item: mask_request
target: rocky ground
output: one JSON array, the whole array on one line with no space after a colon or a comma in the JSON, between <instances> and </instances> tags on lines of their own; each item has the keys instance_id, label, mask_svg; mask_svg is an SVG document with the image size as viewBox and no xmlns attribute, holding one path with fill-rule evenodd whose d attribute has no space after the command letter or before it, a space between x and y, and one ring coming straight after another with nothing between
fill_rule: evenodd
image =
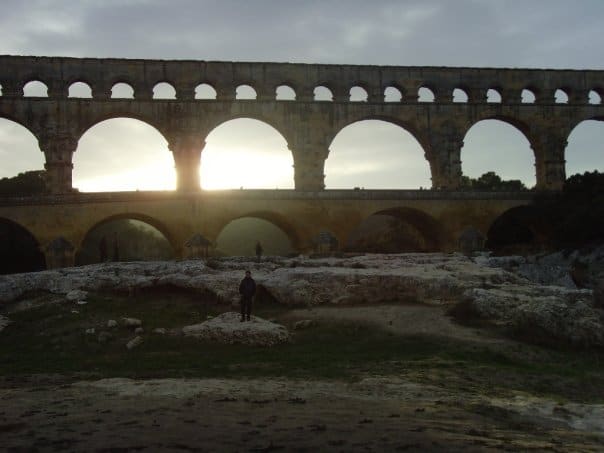
<instances>
[{"instance_id":1,"label":"rocky ground","mask_svg":"<svg viewBox=\"0 0 604 453\"><path fill-rule=\"evenodd\" d=\"M600 451L604 449L604 409L602 356L604 316L590 289L577 289L568 275L569 262L539 266L538 260L415 254L411 255L368 255L344 258L268 259L259 264L242 259L147 263L109 263L62 270L0 277L0 340L0 347L3 341L32 341L33 352L45 347L57 360L48 365L22 363L10 354L0 366L0 431L6 451L475 451ZM97 294L121 294L125 301L144 300L161 287L211 296L216 312L169 320L170 308L158 318L139 320L120 304L120 314L98 311L104 302ZM282 308L267 310L251 322L240 323L232 308L237 308L237 286L246 268L251 268L263 300ZM61 352L64 345L48 336L58 335L84 342L83 355ZM277 366L291 358L304 363L296 374L280 376ZM180 354L184 358L163 373L148 367ZM205 366L221 361L219 371L191 369L196 353ZM347 340L327 335L341 323L353 349L345 351ZM521 342L528 330L536 341L548 340L546 348ZM339 347L343 358L336 367L327 363L314 369L313 361L339 361ZM260 340L245 357L250 337ZM50 328L48 322L65 322L57 332ZM60 363L62 357L82 362L78 365ZM394 345L393 351L379 358L372 357ZM578 362L566 369L564 363L577 357ZM432 349L424 349L423 339L432 343ZM48 332L26 331L40 326ZM572 369L586 365L585 374ZM176 345L161 350L161 342ZM364 338L373 343L365 350ZM339 342L332 351L329 342Z\"/></svg>"}]
</instances>

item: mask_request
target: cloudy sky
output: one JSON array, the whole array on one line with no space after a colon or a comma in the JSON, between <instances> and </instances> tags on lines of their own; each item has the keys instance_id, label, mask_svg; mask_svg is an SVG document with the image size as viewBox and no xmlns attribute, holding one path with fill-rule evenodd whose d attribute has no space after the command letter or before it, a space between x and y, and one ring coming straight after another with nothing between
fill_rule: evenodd
<instances>
[{"instance_id":1,"label":"cloudy sky","mask_svg":"<svg viewBox=\"0 0 604 453\"><path fill-rule=\"evenodd\" d=\"M352 0L218 0L121 0L88 1L56 0L3 0L0 21L0 54L87 57L108 57L351 64L604 69L604 4L603 0L378 0L372 2ZM74 157L74 185L84 191L105 190L165 189L174 188L173 160L161 135L143 123L125 119L107 121L89 130L82 138ZM430 186L428 166L418 143L404 130L386 123L366 122L347 127L333 140L326 166L326 188L413 188ZM263 123L243 119L219 125L209 136L202 157L202 184L204 188L239 187L293 188L292 158L281 135ZM478 123L468 133L462 153L463 173L476 177L490 169L509 179L521 179L528 185L534 185L534 161L527 140L512 127L495 121ZM19 126L0 118L0 178L43 167L43 157L33 137ZM567 151L567 174L596 169L604 170L604 124L584 122L573 131Z\"/></svg>"}]
</instances>

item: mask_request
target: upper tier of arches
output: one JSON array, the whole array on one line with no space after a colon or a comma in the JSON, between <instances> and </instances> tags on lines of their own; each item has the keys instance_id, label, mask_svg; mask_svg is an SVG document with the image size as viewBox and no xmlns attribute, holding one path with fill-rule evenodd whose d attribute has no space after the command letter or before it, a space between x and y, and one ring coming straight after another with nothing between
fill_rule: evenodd
<instances>
[{"instance_id":1,"label":"upper tier of arches","mask_svg":"<svg viewBox=\"0 0 604 453\"><path fill-rule=\"evenodd\" d=\"M600 104L604 90L604 71L473 68L368 66L291 64L287 63L254 63L110 59L79 59L75 58L0 56L0 95L8 97L34 96L58 99L83 97L101 100L114 98L113 92L116 85L126 84L131 88L133 97L138 100L165 99L192 100L201 99L238 100L238 88L246 86L255 93L254 97L242 96L241 99L261 101L283 100L307 102L315 101L358 102L380 103L385 102L415 103L420 102L450 103L455 102L516 104L527 103ZM87 87L85 95L72 95L74 85ZM208 96L199 96L200 85L209 87L212 94ZM28 88L31 83L39 84L31 95Z\"/></svg>"}]
</instances>

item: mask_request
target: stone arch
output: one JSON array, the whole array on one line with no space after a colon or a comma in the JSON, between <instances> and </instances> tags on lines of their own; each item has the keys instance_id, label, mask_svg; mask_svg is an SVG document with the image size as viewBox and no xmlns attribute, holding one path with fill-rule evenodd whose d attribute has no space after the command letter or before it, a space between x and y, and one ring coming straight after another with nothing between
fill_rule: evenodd
<instances>
[{"instance_id":1,"label":"stone arch","mask_svg":"<svg viewBox=\"0 0 604 453\"><path fill-rule=\"evenodd\" d=\"M217 230L216 241L216 247L220 248L220 238L227 227L235 222L245 219L259 219L274 226L284 233L289 240L292 249L295 253L301 251L303 246L300 235L291 221L284 215L271 211L264 211L260 210L247 212L228 219L223 222ZM261 238L254 238L256 232L250 231L250 237L242 241L249 244L250 255L252 255L257 239L261 242L265 254L270 254L271 247L270 242L270 237L263 242Z\"/></svg>"},{"instance_id":2,"label":"stone arch","mask_svg":"<svg viewBox=\"0 0 604 453\"><path fill-rule=\"evenodd\" d=\"M363 84L355 84L350 88L349 93L349 102L368 102L368 92Z\"/></svg>"},{"instance_id":3,"label":"stone arch","mask_svg":"<svg viewBox=\"0 0 604 453\"><path fill-rule=\"evenodd\" d=\"M213 85L208 82L202 82L196 86L194 91L195 95L195 99L210 99L215 100L217 97L217 91Z\"/></svg>"},{"instance_id":4,"label":"stone arch","mask_svg":"<svg viewBox=\"0 0 604 453\"><path fill-rule=\"evenodd\" d=\"M132 99L135 97L135 93L134 86L127 82L121 81L117 81L111 85L110 94L111 92L110 99Z\"/></svg>"},{"instance_id":5,"label":"stone arch","mask_svg":"<svg viewBox=\"0 0 604 453\"><path fill-rule=\"evenodd\" d=\"M74 164L73 179L81 191L130 190L169 190L175 187L175 174L168 172L174 168L174 160L168 148L167 134L146 118L128 114L120 114L116 111L109 114L90 119L83 126L78 137L78 146L74 155ZM122 164L125 158L132 159L135 165ZM97 127L95 135L87 137L87 133ZM121 153L126 147L130 151L126 154ZM108 147L107 143L113 147Z\"/></svg>"},{"instance_id":6,"label":"stone arch","mask_svg":"<svg viewBox=\"0 0 604 453\"><path fill-rule=\"evenodd\" d=\"M333 101L333 90L326 84L321 84L316 86L313 90L313 99L316 101L321 101L325 102L326 101L330 102Z\"/></svg>"},{"instance_id":7,"label":"stone arch","mask_svg":"<svg viewBox=\"0 0 604 453\"><path fill-rule=\"evenodd\" d=\"M247 83L243 83L238 85L235 90L235 99L240 100L255 100L258 98L257 91L251 84Z\"/></svg>"},{"instance_id":8,"label":"stone arch","mask_svg":"<svg viewBox=\"0 0 604 453\"><path fill-rule=\"evenodd\" d=\"M486 248L499 255L534 253L543 250L546 246L551 236L551 225L541 216L540 216L535 208L530 206L520 206L509 209L495 218L489 227L487 233Z\"/></svg>"},{"instance_id":9,"label":"stone arch","mask_svg":"<svg viewBox=\"0 0 604 453\"><path fill-rule=\"evenodd\" d=\"M489 88L486 93L486 102L489 103L501 103L502 101L501 89L497 88Z\"/></svg>"},{"instance_id":10,"label":"stone arch","mask_svg":"<svg viewBox=\"0 0 604 453\"><path fill-rule=\"evenodd\" d=\"M338 181L337 171L345 175L349 172L354 173L358 172L368 182L355 184L358 188L365 187L375 189L376 181L380 174L379 184L389 184L381 188L398 189L402 183L405 188L412 188L429 187L431 174L429 162L425 160L428 147L427 142L417 138L422 137L413 126L389 117L375 116L356 118L337 130L335 135L329 137L329 156L325 165L326 183L330 188L342 187L342 183ZM366 149L373 145L371 163L368 162ZM375 143L383 137L389 137L380 147ZM351 129L345 130L351 126L362 127L364 131ZM408 180L401 180L401 173L410 176ZM372 142L366 146L363 146L363 139ZM384 159L376 159L379 152L383 154ZM395 160L397 165L393 165L393 156L401 156ZM373 171L373 176L371 170L371 165L379 165ZM405 154L401 151L411 151L413 154ZM405 166L406 159L410 167ZM344 132L350 136L341 135ZM383 168L378 167L383 162ZM333 156L342 156L337 159ZM341 139L345 141L338 144Z\"/></svg>"},{"instance_id":11,"label":"stone arch","mask_svg":"<svg viewBox=\"0 0 604 453\"><path fill-rule=\"evenodd\" d=\"M282 84L277 86L275 90L275 99L281 101L295 101L297 96L292 84Z\"/></svg>"},{"instance_id":12,"label":"stone arch","mask_svg":"<svg viewBox=\"0 0 604 453\"><path fill-rule=\"evenodd\" d=\"M401 89L397 85L390 84L384 88L384 102L389 102L398 103L402 102L403 94Z\"/></svg>"},{"instance_id":13,"label":"stone arch","mask_svg":"<svg viewBox=\"0 0 604 453\"><path fill-rule=\"evenodd\" d=\"M427 85L423 85L418 89L417 94L417 102L426 103L432 103L436 101L436 98L434 90Z\"/></svg>"},{"instance_id":14,"label":"stone arch","mask_svg":"<svg viewBox=\"0 0 604 453\"><path fill-rule=\"evenodd\" d=\"M48 97L48 85L44 82L39 79L33 79L26 82L23 86L23 97Z\"/></svg>"},{"instance_id":15,"label":"stone arch","mask_svg":"<svg viewBox=\"0 0 604 453\"><path fill-rule=\"evenodd\" d=\"M44 154L40 151L39 138L36 134L22 119L12 115L8 115L0 114L0 158L3 160L2 171L0 171L0 177L11 177L23 172L34 170L43 170L45 161ZM14 149L19 149L19 153L14 153ZM34 163L39 165L36 169Z\"/></svg>"},{"instance_id":16,"label":"stone arch","mask_svg":"<svg viewBox=\"0 0 604 453\"><path fill-rule=\"evenodd\" d=\"M557 90L556 88L554 95L555 99L555 103L560 104L565 104L569 103L570 95L570 90L566 88L558 88Z\"/></svg>"},{"instance_id":17,"label":"stone arch","mask_svg":"<svg viewBox=\"0 0 604 453\"><path fill-rule=\"evenodd\" d=\"M599 105L602 104L602 94L601 96L602 91L600 90L593 89L589 91L588 96L588 100L589 104L595 105Z\"/></svg>"},{"instance_id":18,"label":"stone arch","mask_svg":"<svg viewBox=\"0 0 604 453\"><path fill-rule=\"evenodd\" d=\"M159 81L153 85L152 94L152 99L176 99L176 90L173 84L169 82L165 81Z\"/></svg>"},{"instance_id":19,"label":"stone arch","mask_svg":"<svg viewBox=\"0 0 604 453\"><path fill-rule=\"evenodd\" d=\"M349 251L385 253L423 252L432 252L441 251L447 241L443 227L434 217L421 210L408 207L395 207L375 212L366 218L349 233L344 248Z\"/></svg>"},{"instance_id":20,"label":"stone arch","mask_svg":"<svg viewBox=\"0 0 604 453\"><path fill-rule=\"evenodd\" d=\"M453 93L452 91L453 97L452 99L454 103L466 103L469 101L469 97L466 90L462 88L454 88Z\"/></svg>"},{"instance_id":21,"label":"stone arch","mask_svg":"<svg viewBox=\"0 0 604 453\"><path fill-rule=\"evenodd\" d=\"M528 88L524 88L521 92L521 103L535 103L537 98L536 94L534 90Z\"/></svg>"},{"instance_id":22,"label":"stone arch","mask_svg":"<svg viewBox=\"0 0 604 453\"><path fill-rule=\"evenodd\" d=\"M534 167L536 160L536 156L532 146L529 125L515 118L503 115L487 115L478 119L467 128L464 133L463 146L461 150L462 171L465 176L480 177L477 167L467 172L468 168L473 168L465 162L468 154L476 156L474 166L483 166L482 174L488 165L489 171L494 171L503 179L518 179L518 169L509 158L504 158L492 152L483 151L498 142L503 148L510 142L495 138L499 134L504 134L514 145L512 152L523 147L527 147L533 165L529 167L523 166L523 170ZM486 127L491 131L479 135L480 139L476 145L468 138L473 129L480 132L477 126ZM523 175L527 182L532 181L526 185L530 188L532 184L536 184L536 176L534 171ZM508 169L501 172L501 168L505 168L507 164ZM497 168L493 168L493 163L497 163ZM504 124L498 124L497 121Z\"/></svg>"},{"instance_id":23,"label":"stone arch","mask_svg":"<svg viewBox=\"0 0 604 453\"><path fill-rule=\"evenodd\" d=\"M117 221L135 220L146 224L158 231L169 244L172 250L173 258L178 256L184 244L180 244L176 237L164 223L155 218L145 214L137 212L124 212L117 214L108 216L98 220L89 225L77 246L76 257L76 263L82 264L82 260L81 253L87 240L89 240L93 232L103 225L107 225ZM111 240L114 238L108 238L108 242L107 246L111 247ZM118 241L121 242L125 239L118 237ZM109 249L107 253L112 253Z\"/></svg>"},{"instance_id":24,"label":"stone arch","mask_svg":"<svg viewBox=\"0 0 604 453\"><path fill-rule=\"evenodd\" d=\"M68 90L68 98L93 98L91 86L87 82L76 80L69 85Z\"/></svg>"},{"instance_id":25,"label":"stone arch","mask_svg":"<svg viewBox=\"0 0 604 453\"><path fill-rule=\"evenodd\" d=\"M604 170L604 149L602 145L604 142L604 116L598 117L587 118L579 122L573 127L568 136L565 152L566 172L567 178L574 174L597 170L601 172ZM599 144L594 148L593 143Z\"/></svg>"},{"instance_id":26,"label":"stone arch","mask_svg":"<svg viewBox=\"0 0 604 453\"><path fill-rule=\"evenodd\" d=\"M46 263L44 255L41 250L39 241L28 229L13 220L5 218L0 218L0 255L2 258L0 261L0 274L5 274L40 271L46 269Z\"/></svg>"},{"instance_id":27,"label":"stone arch","mask_svg":"<svg viewBox=\"0 0 604 453\"><path fill-rule=\"evenodd\" d=\"M222 119L211 126L210 131L206 138L206 145L202 154L200 170L203 189L234 188L243 187L250 188L277 188L294 188L293 160L294 156L288 145L288 137L284 132L285 128L281 125L262 115L251 115L241 114ZM217 131L234 121L238 121L237 127L244 127L236 133L228 134L229 138L219 137L223 143L215 142ZM232 142L228 147L230 152L235 153L237 157L220 155L224 149L224 140ZM276 154L270 152L275 149L288 152ZM262 187L256 187L258 178L262 178ZM258 153L268 152L272 155L262 155L258 158ZM209 171L213 167L218 167L220 171ZM224 176L230 172L231 182ZM237 141L245 141L245 144L238 144ZM254 146L256 142L261 142L259 146ZM251 120L242 122L237 120Z\"/></svg>"}]
</instances>

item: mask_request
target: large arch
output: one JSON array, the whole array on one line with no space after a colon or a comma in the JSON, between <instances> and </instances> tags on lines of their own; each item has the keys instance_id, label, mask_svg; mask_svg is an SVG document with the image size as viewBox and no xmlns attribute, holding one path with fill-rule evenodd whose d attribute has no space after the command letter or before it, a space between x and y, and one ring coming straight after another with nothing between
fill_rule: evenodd
<instances>
[{"instance_id":1,"label":"large arch","mask_svg":"<svg viewBox=\"0 0 604 453\"><path fill-rule=\"evenodd\" d=\"M569 177L578 173L590 172L595 170L604 171L604 118L584 120L576 126L569 135L567 146L565 151L566 169L566 176Z\"/></svg>"},{"instance_id":2,"label":"large arch","mask_svg":"<svg viewBox=\"0 0 604 453\"><path fill-rule=\"evenodd\" d=\"M361 187L375 189L417 189L421 187L427 188L431 186L431 176L429 163L424 157L425 151L413 132L392 120L379 118L354 121L338 131L331 143L329 156L325 163L326 188L344 188Z\"/></svg>"},{"instance_id":3,"label":"large arch","mask_svg":"<svg viewBox=\"0 0 604 453\"><path fill-rule=\"evenodd\" d=\"M44 156L39 147L38 140L28 128L11 118L0 117L0 160L2 164L0 167L0 178L7 177L12 177L23 172L35 170L43 170L45 161Z\"/></svg>"},{"instance_id":4,"label":"large arch","mask_svg":"<svg viewBox=\"0 0 604 453\"><path fill-rule=\"evenodd\" d=\"M349 235L344 246L345 250L356 252L392 253L419 252L434 252L442 250L443 246L446 242L444 230L438 221L430 215L420 210L407 207L397 207L376 212L362 221Z\"/></svg>"},{"instance_id":5,"label":"large arch","mask_svg":"<svg viewBox=\"0 0 604 453\"><path fill-rule=\"evenodd\" d=\"M124 117L114 117L97 122L87 130L80 139L73 160L74 166L73 175L74 187L84 191L157 190L173 190L176 185L176 175L174 169L174 161L165 137L155 128L142 120Z\"/></svg>"},{"instance_id":6,"label":"large arch","mask_svg":"<svg viewBox=\"0 0 604 453\"><path fill-rule=\"evenodd\" d=\"M466 131L461 152L462 170L464 175L473 178L477 178L488 172L494 172L504 180L520 180L528 188L534 187L536 183L535 164L535 157L527 136L528 126L505 117L483 118L474 124Z\"/></svg>"},{"instance_id":7,"label":"large arch","mask_svg":"<svg viewBox=\"0 0 604 453\"><path fill-rule=\"evenodd\" d=\"M486 248L499 255L507 255L533 253L539 252L547 247L552 236L551 227L533 206L518 206L505 211L492 222L487 233Z\"/></svg>"},{"instance_id":8,"label":"large arch","mask_svg":"<svg viewBox=\"0 0 604 453\"><path fill-rule=\"evenodd\" d=\"M40 249L40 245L36 239L27 229L11 220L0 217L0 258L0 274L6 274L38 271L46 269L46 264L44 256Z\"/></svg>"},{"instance_id":9,"label":"large arch","mask_svg":"<svg viewBox=\"0 0 604 453\"><path fill-rule=\"evenodd\" d=\"M238 117L223 122L214 128L206 139L206 144L202 153L200 173L201 186L205 189L262 188L284 188L289 189L294 188L293 157L286 140L279 130L270 124L259 119L248 117Z\"/></svg>"},{"instance_id":10,"label":"large arch","mask_svg":"<svg viewBox=\"0 0 604 453\"><path fill-rule=\"evenodd\" d=\"M130 212L111 216L98 221L89 227L78 247L75 258L78 265L107 261L121 261L170 259L175 258L182 244L177 244L166 226L161 222L149 216L134 212ZM105 260L102 256L104 248Z\"/></svg>"}]
</instances>

